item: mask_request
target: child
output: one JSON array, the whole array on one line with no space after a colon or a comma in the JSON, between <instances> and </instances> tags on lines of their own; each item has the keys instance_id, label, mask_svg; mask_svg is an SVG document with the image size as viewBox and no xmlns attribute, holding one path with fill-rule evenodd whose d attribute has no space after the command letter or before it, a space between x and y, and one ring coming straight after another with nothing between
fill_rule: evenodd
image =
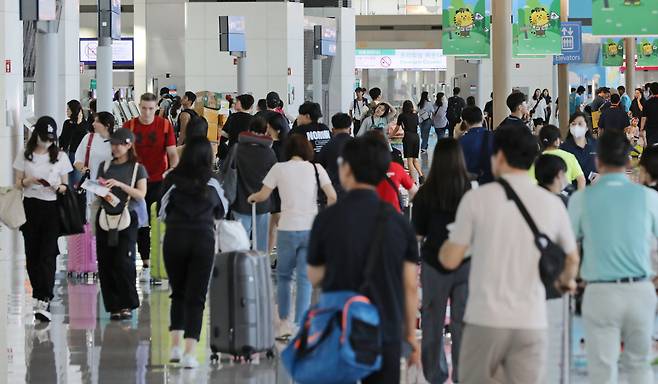
<instances>
[{"instance_id":1,"label":"child","mask_svg":"<svg viewBox=\"0 0 658 384\"><path fill-rule=\"evenodd\" d=\"M570 184L567 180L566 175L567 166L563 159L555 155L547 154L543 154L538 157L535 163L535 175L539 186L559 196L566 206L568 203L568 195L562 191Z\"/></svg>"}]
</instances>

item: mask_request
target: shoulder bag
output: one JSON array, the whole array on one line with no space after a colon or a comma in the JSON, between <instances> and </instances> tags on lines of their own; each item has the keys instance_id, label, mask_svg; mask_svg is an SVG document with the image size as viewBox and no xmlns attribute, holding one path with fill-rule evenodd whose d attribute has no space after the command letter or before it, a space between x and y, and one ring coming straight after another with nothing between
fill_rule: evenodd
<instances>
[{"instance_id":1,"label":"shoulder bag","mask_svg":"<svg viewBox=\"0 0 658 384\"><path fill-rule=\"evenodd\" d=\"M318 210L320 211L326 208L328 203L327 202L327 197L323 190L322 190L320 182L318 169L316 164L311 163L314 169L317 188L317 202Z\"/></svg>"},{"instance_id":2,"label":"shoulder bag","mask_svg":"<svg viewBox=\"0 0 658 384\"><path fill-rule=\"evenodd\" d=\"M124 206L122 212L118 214L108 214L104 208L101 208L98 223L101 229L108 232L111 231L120 231L124 230L130 226L131 220L129 208L129 203L131 198L129 194ZM130 187L134 188L136 180L139 164L135 163ZM104 166L105 173L109 168L110 160Z\"/></svg>"},{"instance_id":3,"label":"shoulder bag","mask_svg":"<svg viewBox=\"0 0 658 384\"><path fill-rule=\"evenodd\" d=\"M539 268L540 278L545 288L547 299L559 298L563 295L556 287L556 283L564 269L566 261L566 254L562 248L556 244L547 236L541 232L518 196L514 191L507 181L501 178L497 181L505 190L508 199L513 200L534 235L536 246L540 252Z\"/></svg>"},{"instance_id":4,"label":"shoulder bag","mask_svg":"<svg viewBox=\"0 0 658 384\"><path fill-rule=\"evenodd\" d=\"M86 180L90 179L90 170L88 169L90 158L90 153L93 141L95 134L90 132L86 148L84 166L87 169L78 183L74 187L74 192L77 198L78 202L79 213L83 224L87 224L87 198L86 191L83 187L82 189L82 185Z\"/></svg>"},{"instance_id":5,"label":"shoulder bag","mask_svg":"<svg viewBox=\"0 0 658 384\"><path fill-rule=\"evenodd\" d=\"M0 187L0 221L8 227L12 229L16 229L25 224L26 219L23 202L23 192L20 188L6 187Z\"/></svg>"}]
</instances>

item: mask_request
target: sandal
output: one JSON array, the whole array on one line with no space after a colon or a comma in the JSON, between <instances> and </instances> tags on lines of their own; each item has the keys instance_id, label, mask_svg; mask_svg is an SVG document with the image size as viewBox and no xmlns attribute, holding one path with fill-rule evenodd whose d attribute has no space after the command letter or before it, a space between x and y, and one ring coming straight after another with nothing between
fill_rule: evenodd
<instances>
[{"instance_id":1,"label":"sandal","mask_svg":"<svg viewBox=\"0 0 658 384\"><path fill-rule=\"evenodd\" d=\"M120 314L120 318L123 320L128 320L132 319L132 314L131 310L127 309L123 309Z\"/></svg>"}]
</instances>

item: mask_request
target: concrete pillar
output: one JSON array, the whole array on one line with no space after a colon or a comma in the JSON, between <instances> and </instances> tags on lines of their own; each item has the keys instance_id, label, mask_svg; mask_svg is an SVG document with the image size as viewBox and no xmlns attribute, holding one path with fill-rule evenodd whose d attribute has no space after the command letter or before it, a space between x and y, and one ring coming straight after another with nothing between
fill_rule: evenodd
<instances>
[{"instance_id":1,"label":"concrete pillar","mask_svg":"<svg viewBox=\"0 0 658 384\"><path fill-rule=\"evenodd\" d=\"M570 90L568 76L569 78L568 64L558 64L558 83L559 93L555 96L559 98L559 127L562 135L564 138L568 134L569 128L568 122L569 120L569 96ZM569 0L561 0L561 21L565 22L568 21Z\"/></svg>"},{"instance_id":2,"label":"concrete pillar","mask_svg":"<svg viewBox=\"0 0 658 384\"><path fill-rule=\"evenodd\" d=\"M512 1L492 1L492 64L494 76L493 81L494 102L493 107L493 124L495 128L499 123L510 114L505 102L506 98L511 91L512 39L512 24L511 20L512 10Z\"/></svg>"},{"instance_id":3,"label":"concrete pillar","mask_svg":"<svg viewBox=\"0 0 658 384\"><path fill-rule=\"evenodd\" d=\"M146 84L148 83L146 66L147 50L146 19L146 0L134 0L133 11L134 29L133 33L134 37L134 94L136 101L144 93L148 91L153 91L151 87Z\"/></svg>"},{"instance_id":4,"label":"concrete pillar","mask_svg":"<svg viewBox=\"0 0 658 384\"><path fill-rule=\"evenodd\" d=\"M59 115L60 108L59 104L58 63L58 38L57 33L53 31L45 32L38 32L36 38L36 57L35 80L35 114L37 117L45 115L55 117Z\"/></svg>"},{"instance_id":5,"label":"concrete pillar","mask_svg":"<svg viewBox=\"0 0 658 384\"><path fill-rule=\"evenodd\" d=\"M64 103L72 99L81 100L80 87L79 48L80 26L79 0L62 0L62 11L58 29L59 49L59 91L57 116L53 116L56 120L60 129L66 118L66 108Z\"/></svg>"},{"instance_id":6,"label":"concrete pillar","mask_svg":"<svg viewBox=\"0 0 658 384\"><path fill-rule=\"evenodd\" d=\"M241 53L237 58L237 93L240 95L244 94L249 93L249 88L247 84L247 78L248 80L247 72L246 53Z\"/></svg>"},{"instance_id":7,"label":"concrete pillar","mask_svg":"<svg viewBox=\"0 0 658 384\"><path fill-rule=\"evenodd\" d=\"M312 76L313 82L312 86L313 92L313 101L323 106L323 99L322 95L323 85L323 67L321 58L314 58L312 65Z\"/></svg>"},{"instance_id":8,"label":"concrete pillar","mask_svg":"<svg viewBox=\"0 0 658 384\"><path fill-rule=\"evenodd\" d=\"M112 46L112 40L109 38L100 38L97 51L97 68L96 72L97 86L97 112L105 111L108 112L113 112L113 81Z\"/></svg>"},{"instance_id":9,"label":"concrete pillar","mask_svg":"<svg viewBox=\"0 0 658 384\"><path fill-rule=\"evenodd\" d=\"M632 98L634 90L636 87L636 82L635 77L636 74L635 67L636 45L634 37L626 37L625 40L626 64L625 79L625 85L627 94Z\"/></svg>"}]
</instances>

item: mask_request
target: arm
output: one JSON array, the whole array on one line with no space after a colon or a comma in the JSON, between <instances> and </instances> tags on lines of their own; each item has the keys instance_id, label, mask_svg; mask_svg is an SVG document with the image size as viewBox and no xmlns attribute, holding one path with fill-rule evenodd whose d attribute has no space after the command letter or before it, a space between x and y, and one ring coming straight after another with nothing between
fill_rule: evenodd
<instances>
[{"instance_id":1,"label":"arm","mask_svg":"<svg viewBox=\"0 0 658 384\"><path fill-rule=\"evenodd\" d=\"M263 185L260 191L256 193L252 194L247 198L248 202L253 204L262 202L268 199L272 193L273 189Z\"/></svg>"},{"instance_id":2,"label":"arm","mask_svg":"<svg viewBox=\"0 0 658 384\"><path fill-rule=\"evenodd\" d=\"M580 258L577 250L572 252L566 255L565 266L563 271L559 278L560 290L564 292L575 293L577 285L575 280L577 276L580 262Z\"/></svg>"},{"instance_id":3,"label":"arm","mask_svg":"<svg viewBox=\"0 0 658 384\"><path fill-rule=\"evenodd\" d=\"M439 261L446 269L453 270L455 269L463 262L468 246L456 244L449 240L446 240L442 246L439 252Z\"/></svg>"},{"instance_id":4,"label":"arm","mask_svg":"<svg viewBox=\"0 0 658 384\"><path fill-rule=\"evenodd\" d=\"M17 169L15 179L15 184L17 188L23 189L28 187L37 183L37 179L33 177L26 177L24 172L22 171L18 171Z\"/></svg>"},{"instance_id":5,"label":"arm","mask_svg":"<svg viewBox=\"0 0 658 384\"><path fill-rule=\"evenodd\" d=\"M580 174L582 175L577 176L576 180L577 184L577 189L580 190L584 189L586 186L586 180L584 174Z\"/></svg>"},{"instance_id":6,"label":"arm","mask_svg":"<svg viewBox=\"0 0 658 384\"><path fill-rule=\"evenodd\" d=\"M168 171L174 168L178 165L179 159L178 153L176 149L176 148L175 144L174 146L168 146L166 149L168 159L169 163L169 167Z\"/></svg>"},{"instance_id":7,"label":"arm","mask_svg":"<svg viewBox=\"0 0 658 384\"><path fill-rule=\"evenodd\" d=\"M418 273L417 268L418 268L417 264L405 260L403 268L403 279L405 298L405 340L412 346L412 352L408 360L409 365L416 365L420 364L420 352L417 340L416 339L416 319L418 308L418 290L417 279Z\"/></svg>"},{"instance_id":8,"label":"arm","mask_svg":"<svg viewBox=\"0 0 658 384\"><path fill-rule=\"evenodd\" d=\"M185 141L187 124L189 123L190 119L190 114L186 112L186 113L181 112L180 116L179 117L180 126L179 139L178 138L179 143L177 144L182 145Z\"/></svg>"},{"instance_id":9,"label":"arm","mask_svg":"<svg viewBox=\"0 0 658 384\"><path fill-rule=\"evenodd\" d=\"M645 131L646 117L642 116L641 119L640 129L641 131Z\"/></svg>"},{"instance_id":10,"label":"arm","mask_svg":"<svg viewBox=\"0 0 658 384\"><path fill-rule=\"evenodd\" d=\"M114 179L107 180L105 186L109 188L117 187L128 194L131 198L139 200L143 200L146 196L147 184L147 178L142 178L136 182L135 187L131 187L124 183Z\"/></svg>"},{"instance_id":11,"label":"arm","mask_svg":"<svg viewBox=\"0 0 658 384\"><path fill-rule=\"evenodd\" d=\"M337 199L337 195L335 189L334 189L332 184L327 184L322 187L322 189L325 194L327 198L327 206L330 206L336 203Z\"/></svg>"},{"instance_id":12,"label":"arm","mask_svg":"<svg viewBox=\"0 0 658 384\"><path fill-rule=\"evenodd\" d=\"M317 266L307 265L307 276L309 281L313 287L319 287L323 280L325 272L325 265Z\"/></svg>"},{"instance_id":13,"label":"arm","mask_svg":"<svg viewBox=\"0 0 658 384\"><path fill-rule=\"evenodd\" d=\"M411 189L408 190L409 194L409 199L412 201L418 191L418 186L414 183L411 188Z\"/></svg>"}]
</instances>

